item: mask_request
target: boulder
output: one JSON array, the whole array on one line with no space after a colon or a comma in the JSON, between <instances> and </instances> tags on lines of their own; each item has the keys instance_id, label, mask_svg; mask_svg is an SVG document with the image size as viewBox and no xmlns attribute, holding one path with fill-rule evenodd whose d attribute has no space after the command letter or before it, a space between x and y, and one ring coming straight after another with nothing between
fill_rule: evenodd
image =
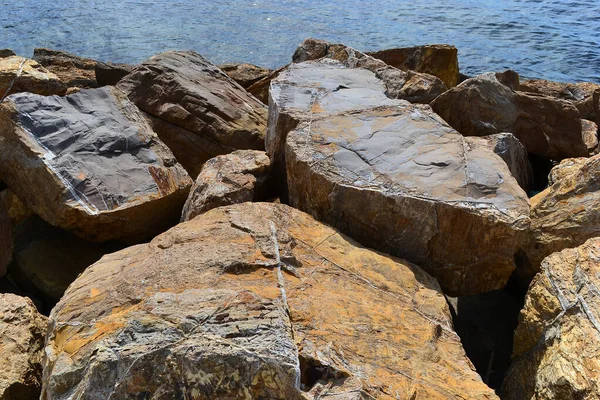
<instances>
[{"instance_id":1,"label":"boulder","mask_svg":"<svg viewBox=\"0 0 600 400\"><path fill-rule=\"evenodd\" d=\"M582 137L582 127L579 112L571 103L546 96L531 94L515 91L500 82L494 73L488 73L468 80L443 94L431 103L433 110L457 130L466 136L483 136L503 132L513 133L529 152L551 159L561 159L571 157L588 156L588 151Z\"/></svg>"},{"instance_id":2,"label":"boulder","mask_svg":"<svg viewBox=\"0 0 600 400\"><path fill-rule=\"evenodd\" d=\"M579 111L582 118L591 120L595 120L595 116L593 102L593 95L594 91L600 89L600 84L586 82L578 83L562 83L536 79L534 80L527 80L520 83L520 90L526 92L540 94L567 101L573 104Z\"/></svg>"},{"instance_id":3,"label":"boulder","mask_svg":"<svg viewBox=\"0 0 600 400\"><path fill-rule=\"evenodd\" d=\"M239 64L230 63L228 64L219 65L219 68L240 85L246 89L258 81L270 75L272 70L254 65L245 63Z\"/></svg>"},{"instance_id":4,"label":"boulder","mask_svg":"<svg viewBox=\"0 0 600 400\"><path fill-rule=\"evenodd\" d=\"M273 71L268 75L257 81L248 87L247 91L263 103L263 104L268 105L269 97L269 90L271 81L277 77L280 73L286 69L290 65L287 65Z\"/></svg>"},{"instance_id":5,"label":"boulder","mask_svg":"<svg viewBox=\"0 0 600 400\"><path fill-rule=\"evenodd\" d=\"M41 315L29 299L11 294L0 294L0 372L0 400L26 400L39 398L41 388L42 366L44 340L47 324L47 318Z\"/></svg>"},{"instance_id":6,"label":"boulder","mask_svg":"<svg viewBox=\"0 0 600 400\"><path fill-rule=\"evenodd\" d=\"M401 70L410 70L433 75L441 79L448 88L456 86L459 82L458 49L454 46L443 44L433 44L404 48L397 48L367 53L367 54Z\"/></svg>"},{"instance_id":7,"label":"boulder","mask_svg":"<svg viewBox=\"0 0 600 400\"><path fill-rule=\"evenodd\" d=\"M450 127L428 107L386 98L384 83L373 73L365 69L349 69L336 61L324 60L294 64L271 84L270 117L266 145L275 169L287 171L283 175L287 182L289 203L338 228L363 244L407 259L418 264L439 280L444 291L456 295L473 294L502 288L515 268L513 260L528 227L529 206L527 196L512 176L505 162L486 145L464 137Z\"/></svg>"},{"instance_id":8,"label":"boulder","mask_svg":"<svg viewBox=\"0 0 600 400\"><path fill-rule=\"evenodd\" d=\"M9 187L26 206L50 223L93 241L106 241L112 239L133 242L147 239L166 229L178 220L192 181L167 148L157 137L136 107L129 101L124 93L114 87L94 88L64 97L47 97L26 93L13 94L0 105L0 174Z\"/></svg>"},{"instance_id":9,"label":"boulder","mask_svg":"<svg viewBox=\"0 0 600 400\"><path fill-rule=\"evenodd\" d=\"M496 72L495 75L496 78L499 82L513 90L520 90L520 76L516 71L512 70L506 70L502 72Z\"/></svg>"},{"instance_id":10,"label":"boulder","mask_svg":"<svg viewBox=\"0 0 600 400\"><path fill-rule=\"evenodd\" d=\"M218 156L205 163L190 193L183 209L181 221L186 221L217 207L246 202L267 200L270 191L268 186L270 173L270 161L265 152L254 150L238 150L226 155Z\"/></svg>"},{"instance_id":11,"label":"boulder","mask_svg":"<svg viewBox=\"0 0 600 400\"><path fill-rule=\"evenodd\" d=\"M0 49L0 58L4 58L9 57L16 56L16 53L10 49Z\"/></svg>"},{"instance_id":12,"label":"boulder","mask_svg":"<svg viewBox=\"0 0 600 400\"><path fill-rule=\"evenodd\" d=\"M156 130L167 146L177 147L178 143L187 141L191 144L180 150L193 154L189 156L173 151L176 157L188 171L199 171L203 163L210 158L224 153L212 153L212 147L226 147L232 150L239 149L264 150L264 137L266 128L267 112L265 106L247 92L224 73L197 53L172 51L157 55L139 65L127 76L120 81L118 85L140 109L153 116L176 126L176 130ZM191 166L185 162L205 150L210 153L207 158L202 157L201 161ZM194 145L198 140L215 144L198 149ZM173 135L181 138L173 145L170 139Z\"/></svg>"},{"instance_id":13,"label":"boulder","mask_svg":"<svg viewBox=\"0 0 600 400\"><path fill-rule=\"evenodd\" d=\"M598 320L600 320L600 298L597 288L600 284L600 238L593 238L576 248L566 249L548 256L542 263L541 270L530 285L514 338L513 364L507 375L503 387L503 399L530 399L545 400L584 399L600 399L600 345Z\"/></svg>"},{"instance_id":14,"label":"boulder","mask_svg":"<svg viewBox=\"0 0 600 400\"><path fill-rule=\"evenodd\" d=\"M8 56L10 57L0 58L0 103L9 95L18 92L29 92L44 95L64 95L66 92L66 88L56 75L52 73L33 60L22 57L14 56Z\"/></svg>"},{"instance_id":15,"label":"boulder","mask_svg":"<svg viewBox=\"0 0 600 400\"><path fill-rule=\"evenodd\" d=\"M596 117L596 122L599 127L600 125L600 89L598 89L594 91L593 96L593 106L595 111Z\"/></svg>"},{"instance_id":16,"label":"boulder","mask_svg":"<svg viewBox=\"0 0 600 400\"><path fill-rule=\"evenodd\" d=\"M584 165L588 162L588 157L581 157L579 158L570 158L562 160L559 164L553 167L550 172L548 178L549 184L550 186L556 183L560 180L575 173Z\"/></svg>"},{"instance_id":17,"label":"boulder","mask_svg":"<svg viewBox=\"0 0 600 400\"><path fill-rule=\"evenodd\" d=\"M0 192L0 277L5 275L8 267L13 258L14 242L14 231L16 226L24 220L32 215L31 211L24 205L19 200L11 191L7 189Z\"/></svg>"},{"instance_id":18,"label":"boulder","mask_svg":"<svg viewBox=\"0 0 600 400\"><path fill-rule=\"evenodd\" d=\"M583 119L582 120L582 134L583 140L587 148L590 155L598 154L598 126L595 122Z\"/></svg>"},{"instance_id":19,"label":"boulder","mask_svg":"<svg viewBox=\"0 0 600 400\"><path fill-rule=\"evenodd\" d=\"M330 58L338 61L348 68L359 68L368 70L376 74L384 83L387 96L394 99L403 99L415 103L429 103L448 89L446 85L438 78L432 75L409 70L405 71L391 66L380 60L342 44L334 44L314 39L306 39L297 49L293 57L295 63L324 58Z\"/></svg>"},{"instance_id":20,"label":"boulder","mask_svg":"<svg viewBox=\"0 0 600 400\"><path fill-rule=\"evenodd\" d=\"M80 57L64 51L54 50L43 48L35 48L33 55L33 59L53 73L69 88L95 88L97 85L95 70L96 61Z\"/></svg>"},{"instance_id":21,"label":"boulder","mask_svg":"<svg viewBox=\"0 0 600 400\"><path fill-rule=\"evenodd\" d=\"M457 335L452 330L449 309L434 279L410 263L365 249L304 213L286 206L267 203L246 203L214 209L153 239L149 244L135 246L107 256L87 269L71 286L51 313L45 360L42 399L69 399L74 392L83 398L99 398L292 399L428 398L497 399L493 391L483 384L465 355Z\"/></svg>"},{"instance_id":22,"label":"boulder","mask_svg":"<svg viewBox=\"0 0 600 400\"><path fill-rule=\"evenodd\" d=\"M134 67L133 65L112 63L96 62L94 70L95 74L96 81L98 86L116 85L118 82L132 71Z\"/></svg>"}]
</instances>

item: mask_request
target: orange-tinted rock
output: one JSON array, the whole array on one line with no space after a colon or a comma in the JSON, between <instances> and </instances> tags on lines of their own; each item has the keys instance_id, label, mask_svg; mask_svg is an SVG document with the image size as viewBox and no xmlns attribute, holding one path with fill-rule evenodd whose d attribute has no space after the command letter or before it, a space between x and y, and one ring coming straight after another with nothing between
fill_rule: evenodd
<instances>
[{"instance_id":1,"label":"orange-tinted rock","mask_svg":"<svg viewBox=\"0 0 600 400\"><path fill-rule=\"evenodd\" d=\"M33 59L53 73L69 88L93 88L97 87L95 68L97 62L95 60L83 58L64 51L41 48L35 48L33 55Z\"/></svg>"},{"instance_id":2,"label":"orange-tinted rock","mask_svg":"<svg viewBox=\"0 0 600 400\"><path fill-rule=\"evenodd\" d=\"M262 102L263 104L268 105L269 97L269 89L271 81L277 77L280 73L288 67L287 65L273 71L268 75L257 81L248 87L247 91Z\"/></svg>"},{"instance_id":3,"label":"orange-tinted rock","mask_svg":"<svg viewBox=\"0 0 600 400\"><path fill-rule=\"evenodd\" d=\"M228 64L219 65L219 68L240 85L246 89L258 81L270 75L272 70L254 65L245 63L237 64L230 63Z\"/></svg>"},{"instance_id":4,"label":"orange-tinted rock","mask_svg":"<svg viewBox=\"0 0 600 400\"><path fill-rule=\"evenodd\" d=\"M562 160L559 164L552 168L550 172L548 177L548 181L550 186L556 183L560 180L567 176L571 175L575 173L584 165L588 162L588 157L581 157L579 158L570 158Z\"/></svg>"},{"instance_id":5,"label":"orange-tinted rock","mask_svg":"<svg viewBox=\"0 0 600 400\"><path fill-rule=\"evenodd\" d=\"M23 92L28 92L43 95L64 95L67 89L65 85L60 81L58 77L33 60L17 56L8 56L10 57L0 58L0 101L4 100L6 96L14 93Z\"/></svg>"},{"instance_id":6,"label":"orange-tinted rock","mask_svg":"<svg viewBox=\"0 0 600 400\"><path fill-rule=\"evenodd\" d=\"M582 132L583 140L587 148L590 155L597 154L598 152L598 126L595 122L583 119L582 120Z\"/></svg>"}]
</instances>

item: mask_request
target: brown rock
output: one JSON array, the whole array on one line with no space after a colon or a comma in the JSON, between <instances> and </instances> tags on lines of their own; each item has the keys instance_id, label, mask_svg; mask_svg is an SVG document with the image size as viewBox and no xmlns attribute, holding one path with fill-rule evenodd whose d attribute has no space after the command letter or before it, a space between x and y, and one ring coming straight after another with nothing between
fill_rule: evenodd
<instances>
[{"instance_id":1,"label":"brown rock","mask_svg":"<svg viewBox=\"0 0 600 400\"><path fill-rule=\"evenodd\" d=\"M0 400L26 400L39 398L41 386L42 366L44 339L47 323L47 318L38 313L30 299L10 294L0 294L0 372Z\"/></svg>"},{"instance_id":2,"label":"brown rock","mask_svg":"<svg viewBox=\"0 0 600 400\"><path fill-rule=\"evenodd\" d=\"M270 161L265 152L253 150L239 150L227 155L218 156L205 163L196 181L191 190L183 210L181 221L186 221L217 207L253 201L266 201L269 193L268 185L270 169Z\"/></svg>"},{"instance_id":3,"label":"brown rock","mask_svg":"<svg viewBox=\"0 0 600 400\"><path fill-rule=\"evenodd\" d=\"M518 73L513 70L506 70L504 71L495 73L496 78L499 82L513 90L520 90L520 77Z\"/></svg>"},{"instance_id":4,"label":"brown rock","mask_svg":"<svg viewBox=\"0 0 600 400\"><path fill-rule=\"evenodd\" d=\"M549 174L548 179L550 186L556 183L560 180L575 173L584 165L588 162L588 157L581 157L579 158L570 158L562 160L559 164L552 168Z\"/></svg>"},{"instance_id":5,"label":"brown rock","mask_svg":"<svg viewBox=\"0 0 600 400\"><path fill-rule=\"evenodd\" d=\"M587 148L590 155L598 154L598 126L595 122L583 119L582 120L582 134L583 140Z\"/></svg>"},{"instance_id":6,"label":"brown rock","mask_svg":"<svg viewBox=\"0 0 600 400\"><path fill-rule=\"evenodd\" d=\"M272 399L411 398L444 399L455 397L470 399L496 399L494 393L482 383L464 354L459 338L452 330L448 307L436 281L412 264L365 249L299 211L286 206L266 203L246 203L212 210L157 237L148 244L132 247L105 257L85 271L70 288L53 311L47 345L42 399L65 399L75 392L84 398L105 398L134 399L142 397L213 399L255 398Z\"/></svg>"},{"instance_id":7,"label":"brown rock","mask_svg":"<svg viewBox=\"0 0 600 400\"><path fill-rule=\"evenodd\" d=\"M593 237L578 248L567 249L550 255L543 261L540 272L530 285L515 334L513 356L515 360L504 382L503 393L505 399L561 400L566 399L600 399L600 381L598 377L600 369L600 328L599 324L600 297L596 288L600 285L600 239Z\"/></svg>"},{"instance_id":8,"label":"brown rock","mask_svg":"<svg viewBox=\"0 0 600 400\"><path fill-rule=\"evenodd\" d=\"M375 58L379 59L392 66L405 71L410 70L433 75L441 79L448 88L452 88L459 83L459 75L458 52L455 46L444 44L434 44L404 48L397 48L368 53L367 54Z\"/></svg>"},{"instance_id":9,"label":"brown rock","mask_svg":"<svg viewBox=\"0 0 600 400\"><path fill-rule=\"evenodd\" d=\"M269 89L271 81L274 79L283 71L289 66L287 65L271 72L270 74L259 80L247 88L247 91L250 93L264 104L268 106L269 100Z\"/></svg>"},{"instance_id":10,"label":"brown rock","mask_svg":"<svg viewBox=\"0 0 600 400\"><path fill-rule=\"evenodd\" d=\"M112 63L96 62L94 70L95 74L96 81L98 86L116 85L118 82L132 71L134 67L133 65Z\"/></svg>"},{"instance_id":11,"label":"brown rock","mask_svg":"<svg viewBox=\"0 0 600 400\"><path fill-rule=\"evenodd\" d=\"M113 87L88 89L66 97L46 97L25 93L12 95L0 107L0 154L0 174L13 192L32 210L50 223L93 241L104 241L112 239L134 242L148 238L166 229L178 219L192 181L145 121L137 108L128 100L124 93Z\"/></svg>"},{"instance_id":12,"label":"brown rock","mask_svg":"<svg viewBox=\"0 0 600 400\"><path fill-rule=\"evenodd\" d=\"M529 152L551 159L561 159L571 157L588 156L588 150L582 138L582 128L578 110L568 102L541 95L527 94L513 90L499 82L494 73L488 73L468 80L443 94L431 103L433 110L443 118L453 127L466 136L483 136L503 132L513 133Z\"/></svg>"},{"instance_id":13,"label":"brown rock","mask_svg":"<svg viewBox=\"0 0 600 400\"><path fill-rule=\"evenodd\" d=\"M93 88L97 87L95 71L96 60L82 58L64 51L46 49L44 48L35 48L33 55L33 59L53 73L68 87L89 88Z\"/></svg>"},{"instance_id":14,"label":"brown rock","mask_svg":"<svg viewBox=\"0 0 600 400\"><path fill-rule=\"evenodd\" d=\"M16 226L24 220L32 215L31 211L24 205L19 200L11 191L7 189L0 192L0 278L6 274L8 266L13 259L14 241L14 230Z\"/></svg>"},{"instance_id":15,"label":"brown rock","mask_svg":"<svg viewBox=\"0 0 600 400\"><path fill-rule=\"evenodd\" d=\"M598 89L594 91L593 96L593 106L596 116L596 122L599 127L600 125L600 89Z\"/></svg>"},{"instance_id":16,"label":"brown rock","mask_svg":"<svg viewBox=\"0 0 600 400\"><path fill-rule=\"evenodd\" d=\"M214 146L235 149L247 149L264 150L264 138L266 127L267 111L264 105L259 102L218 68L195 52L167 52L155 56L139 65L127 76L119 82L118 87L125 91L133 102L145 112L180 128L175 130L161 130L155 125L157 132L167 146L172 146L171 137L183 136L173 146L181 148L180 143L187 141L196 142L195 136L199 136L203 142L214 142ZM198 150L195 146L188 146L187 152L194 154L184 157L176 153L177 158L188 171L199 171L203 162L221 153L211 154L199 164L190 165L186 161L195 158Z\"/></svg>"},{"instance_id":17,"label":"brown rock","mask_svg":"<svg viewBox=\"0 0 600 400\"><path fill-rule=\"evenodd\" d=\"M57 76L50 72L35 61L22 57L12 56L10 57L0 58L0 102L4 100L8 95L19 92L29 92L44 95L54 95L52 94L64 95L66 91L64 84L59 80Z\"/></svg>"},{"instance_id":18,"label":"brown rock","mask_svg":"<svg viewBox=\"0 0 600 400\"><path fill-rule=\"evenodd\" d=\"M246 89L258 81L270 75L272 70L246 63L238 64L228 63L230 64L219 65L219 68L240 85Z\"/></svg>"}]
</instances>

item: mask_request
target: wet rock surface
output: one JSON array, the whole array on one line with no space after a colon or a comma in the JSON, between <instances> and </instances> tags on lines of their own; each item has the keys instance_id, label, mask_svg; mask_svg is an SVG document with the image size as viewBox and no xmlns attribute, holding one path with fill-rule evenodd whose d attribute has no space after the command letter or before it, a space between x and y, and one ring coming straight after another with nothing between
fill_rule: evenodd
<instances>
[{"instance_id":1,"label":"wet rock surface","mask_svg":"<svg viewBox=\"0 0 600 400\"><path fill-rule=\"evenodd\" d=\"M4 100L10 94L21 92L29 92L44 95L51 95L56 94L61 95L65 94L67 89L57 76L52 73L33 60L17 56L9 56L0 59L0 101Z\"/></svg>"},{"instance_id":2,"label":"wet rock surface","mask_svg":"<svg viewBox=\"0 0 600 400\"><path fill-rule=\"evenodd\" d=\"M33 59L53 73L69 88L94 88L98 86L96 80L95 67L97 62L94 60L83 58L64 51L54 50L43 48L35 48L33 55Z\"/></svg>"}]
</instances>

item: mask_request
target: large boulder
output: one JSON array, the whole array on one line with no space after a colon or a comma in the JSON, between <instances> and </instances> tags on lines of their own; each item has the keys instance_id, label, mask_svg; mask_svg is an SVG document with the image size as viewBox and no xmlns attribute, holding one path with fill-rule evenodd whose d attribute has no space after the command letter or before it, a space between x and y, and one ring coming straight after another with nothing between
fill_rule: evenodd
<instances>
[{"instance_id":1,"label":"large boulder","mask_svg":"<svg viewBox=\"0 0 600 400\"><path fill-rule=\"evenodd\" d=\"M254 65L243 63L241 64L230 63L219 65L219 68L240 85L246 89L258 81L270 75L272 70Z\"/></svg>"},{"instance_id":2,"label":"large boulder","mask_svg":"<svg viewBox=\"0 0 600 400\"><path fill-rule=\"evenodd\" d=\"M368 70L347 68L331 59L293 65L271 84L270 121L267 137L267 148L276 169L285 169L289 203L336 227L365 245L405 258L420 265L439 280L444 290L451 294L467 295L502 288L515 268L513 260L528 226L529 206L527 196L512 176L505 162L485 144L464 137L449 126L428 107L386 98L384 83Z\"/></svg>"},{"instance_id":3,"label":"large boulder","mask_svg":"<svg viewBox=\"0 0 600 400\"><path fill-rule=\"evenodd\" d=\"M39 398L41 387L42 365L44 341L47 325L47 318L41 315L29 299L11 294L0 294L0 400L31 400Z\"/></svg>"},{"instance_id":4,"label":"large boulder","mask_svg":"<svg viewBox=\"0 0 600 400\"><path fill-rule=\"evenodd\" d=\"M580 157L578 158L570 158L562 160L560 163L552 168L548 176L548 180L549 186L551 186L560 180L575 173L584 165L588 162L588 157Z\"/></svg>"},{"instance_id":5,"label":"large boulder","mask_svg":"<svg viewBox=\"0 0 600 400\"><path fill-rule=\"evenodd\" d=\"M129 101L124 93L113 87L86 90L64 97L53 96L47 97L25 93L11 95L0 106L0 175L22 202L51 224L72 231L82 237L95 241L115 239L132 242L146 239L168 228L178 219L192 181L167 148L157 137L136 107Z\"/></svg>"},{"instance_id":6,"label":"large boulder","mask_svg":"<svg viewBox=\"0 0 600 400\"><path fill-rule=\"evenodd\" d=\"M266 201L269 194L270 161L265 152L254 150L238 150L229 154L216 157L205 163L191 190L183 209L181 221L187 221L211 209L223 206L252 201Z\"/></svg>"},{"instance_id":7,"label":"large boulder","mask_svg":"<svg viewBox=\"0 0 600 400\"><path fill-rule=\"evenodd\" d=\"M0 102L5 99L8 95L19 92L29 92L44 95L64 95L67 89L65 85L59 80L57 76L49 71L33 60L22 57L14 56L8 56L10 57L0 58Z\"/></svg>"},{"instance_id":8,"label":"large boulder","mask_svg":"<svg viewBox=\"0 0 600 400\"><path fill-rule=\"evenodd\" d=\"M97 85L99 86L116 85L120 80L126 76L133 70L134 66L127 64L121 64L106 62L96 62L95 67L95 74Z\"/></svg>"},{"instance_id":9,"label":"large boulder","mask_svg":"<svg viewBox=\"0 0 600 400\"><path fill-rule=\"evenodd\" d=\"M457 130L466 136L482 136L504 132L513 133L529 152L550 159L561 159L571 157L588 156L588 151L582 137L582 126L579 112L576 107L569 102L542 95L529 94L513 90L499 81L495 74L488 73L468 80L441 95L431 103L432 109Z\"/></svg>"},{"instance_id":10,"label":"large boulder","mask_svg":"<svg viewBox=\"0 0 600 400\"><path fill-rule=\"evenodd\" d=\"M41 48L35 48L33 55L33 59L53 73L69 88L93 88L97 86L95 71L96 62L95 60L83 58L64 51Z\"/></svg>"},{"instance_id":11,"label":"large boulder","mask_svg":"<svg viewBox=\"0 0 600 400\"><path fill-rule=\"evenodd\" d=\"M530 285L514 338L513 364L505 380L503 388L503 398L511 400L534 399L539 400L600 399L600 324L600 295L597 288L600 284L600 238L593 238L576 248L566 249L548 256L542 264L541 271Z\"/></svg>"},{"instance_id":12,"label":"large boulder","mask_svg":"<svg viewBox=\"0 0 600 400\"><path fill-rule=\"evenodd\" d=\"M248 87L247 91L263 103L263 104L268 105L269 97L269 90L271 81L277 77L280 73L286 69L290 65L286 65L275 70L266 76L257 81Z\"/></svg>"},{"instance_id":13,"label":"large boulder","mask_svg":"<svg viewBox=\"0 0 600 400\"><path fill-rule=\"evenodd\" d=\"M177 158L193 177L197 176L203 163L210 158L225 153L213 152L213 147L225 147L230 149L227 153L237 149L264 150L264 138L267 120L267 108L237 84L222 71L198 54L190 51L186 52L171 51L154 56L138 66L127 76L120 81L118 85L140 109L153 116L179 128L171 131L166 125L163 130L157 125L157 132L166 145L172 147L172 136L179 138L173 146L173 152ZM185 162L208 150L207 155L191 165ZM204 146L202 142L215 143L215 146ZM180 146L180 142L188 142L187 146Z\"/></svg>"},{"instance_id":14,"label":"large boulder","mask_svg":"<svg viewBox=\"0 0 600 400\"><path fill-rule=\"evenodd\" d=\"M448 88L456 86L459 82L459 75L458 52L455 46L444 44L433 44L404 48L396 48L367 53L369 55L375 58L379 59L392 66L404 70L412 70L433 75L441 79Z\"/></svg>"},{"instance_id":15,"label":"large boulder","mask_svg":"<svg viewBox=\"0 0 600 400\"><path fill-rule=\"evenodd\" d=\"M436 281L412 264L364 248L296 209L269 203L246 203L212 210L161 235L148 244L139 245L105 257L82 274L52 311L46 349L42 399L69 399L74 392L83 398L112 398L125 399L152 398L235 399L360 399L364 398L495 399L494 393L484 385L465 355L457 335L453 332L448 307Z\"/></svg>"}]
</instances>

